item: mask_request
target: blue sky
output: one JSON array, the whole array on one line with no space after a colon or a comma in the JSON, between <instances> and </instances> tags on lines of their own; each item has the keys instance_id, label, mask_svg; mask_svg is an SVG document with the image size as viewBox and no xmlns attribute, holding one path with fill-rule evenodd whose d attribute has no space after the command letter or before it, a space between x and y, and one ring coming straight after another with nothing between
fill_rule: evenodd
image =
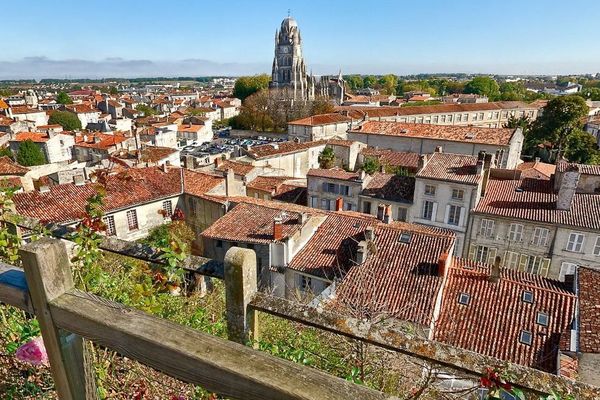
<instances>
[{"instance_id":1,"label":"blue sky","mask_svg":"<svg viewBox=\"0 0 600 400\"><path fill-rule=\"evenodd\" d=\"M310 1L231 0L227 1L158 0L48 1L9 1L2 5L4 39L0 43L0 78L28 77L100 77L105 76L239 74L269 72L273 54L273 33L290 8L301 29L306 63L317 73L335 73L340 67L344 73L375 73L462 72L524 74L555 74L600 72L600 48L597 24L600 17L600 1L596 0L434 0L356 1L352 0Z\"/></svg>"}]
</instances>

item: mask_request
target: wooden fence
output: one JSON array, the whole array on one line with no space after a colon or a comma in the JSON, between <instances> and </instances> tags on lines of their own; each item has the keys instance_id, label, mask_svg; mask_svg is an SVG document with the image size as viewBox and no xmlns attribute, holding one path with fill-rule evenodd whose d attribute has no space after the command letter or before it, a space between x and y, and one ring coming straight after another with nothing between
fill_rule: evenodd
<instances>
[{"instance_id":1,"label":"wooden fence","mask_svg":"<svg viewBox=\"0 0 600 400\"><path fill-rule=\"evenodd\" d=\"M225 278L227 326L230 341L219 339L75 289L64 245L60 240L46 238L24 246L21 252L25 271L10 266L0 265L0 301L37 315L49 355L57 390L63 399L94 399L95 393L87 360L85 339L95 342L174 377L235 399L345 399L349 398L376 399L391 398L382 393L351 383L316 370L276 358L242 345L258 338L260 331L257 312L263 312L341 335L423 360L441 369L445 367L478 376L488 367L506 371L514 385L535 393L571 393L582 399L600 398L600 388L567 379L562 377L401 332L258 292L256 280L256 257L251 249L232 248L228 251L224 265L214 269L209 260L197 258L202 267L187 266L188 271ZM129 254L122 244L114 244L104 249L142 259L147 252L134 249L136 255ZM146 260L156 259L155 254Z\"/></svg>"}]
</instances>

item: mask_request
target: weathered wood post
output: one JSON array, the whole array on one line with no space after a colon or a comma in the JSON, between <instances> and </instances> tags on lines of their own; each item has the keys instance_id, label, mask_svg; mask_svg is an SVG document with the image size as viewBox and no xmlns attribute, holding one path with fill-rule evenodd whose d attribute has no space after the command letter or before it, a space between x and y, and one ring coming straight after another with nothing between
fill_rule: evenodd
<instances>
[{"instance_id":1,"label":"weathered wood post","mask_svg":"<svg viewBox=\"0 0 600 400\"><path fill-rule=\"evenodd\" d=\"M74 283L65 246L59 239L43 238L37 241L23 246L20 252L33 307L39 323L47 353L57 393L61 400L97 400L97 393L92 362L87 351L87 345L81 337L64 331L57 327L50 312L49 303L63 294L74 288Z\"/></svg>"},{"instance_id":2,"label":"weathered wood post","mask_svg":"<svg viewBox=\"0 0 600 400\"><path fill-rule=\"evenodd\" d=\"M257 273L256 256L254 250L235 247L231 247L226 253L224 263L224 278L226 290L226 311L228 335L229 340L244 344L247 344L251 340L254 344L258 338L258 328L257 313L248 307L249 302L257 291Z\"/></svg>"}]
</instances>

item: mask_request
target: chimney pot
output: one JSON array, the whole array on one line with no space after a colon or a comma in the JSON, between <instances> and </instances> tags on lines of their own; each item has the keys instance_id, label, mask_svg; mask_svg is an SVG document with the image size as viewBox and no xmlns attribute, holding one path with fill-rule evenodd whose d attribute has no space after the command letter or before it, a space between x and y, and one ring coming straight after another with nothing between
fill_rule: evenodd
<instances>
[{"instance_id":1,"label":"chimney pot","mask_svg":"<svg viewBox=\"0 0 600 400\"><path fill-rule=\"evenodd\" d=\"M496 256L490 272L489 281L492 282L497 283L500 279L500 270L501 258L500 256Z\"/></svg>"},{"instance_id":2,"label":"chimney pot","mask_svg":"<svg viewBox=\"0 0 600 400\"><path fill-rule=\"evenodd\" d=\"M273 240L276 241L280 241L283 237L283 228L282 221L281 217L275 217L273 223Z\"/></svg>"}]
</instances>

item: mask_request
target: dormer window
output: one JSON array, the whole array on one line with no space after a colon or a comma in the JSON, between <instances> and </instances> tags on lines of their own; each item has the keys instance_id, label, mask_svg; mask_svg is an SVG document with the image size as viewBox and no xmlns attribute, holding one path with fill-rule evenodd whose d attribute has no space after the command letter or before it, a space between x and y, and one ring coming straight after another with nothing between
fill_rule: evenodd
<instances>
[{"instance_id":1,"label":"dormer window","mask_svg":"<svg viewBox=\"0 0 600 400\"><path fill-rule=\"evenodd\" d=\"M519 340L521 344L531 345L532 343L532 333L528 331L522 330L524 331L521 331Z\"/></svg>"},{"instance_id":2,"label":"dormer window","mask_svg":"<svg viewBox=\"0 0 600 400\"><path fill-rule=\"evenodd\" d=\"M549 318L548 314L547 314L543 312L538 312L537 314L536 321L537 325L548 326L548 322Z\"/></svg>"},{"instance_id":3,"label":"dormer window","mask_svg":"<svg viewBox=\"0 0 600 400\"><path fill-rule=\"evenodd\" d=\"M534 296L532 292L530 291L523 291L522 296L522 300L523 302L532 304L534 300Z\"/></svg>"},{"instance_id":4,"label":"dormer window","mask_svg":"<svg viewBox=\"0 0 600 400\"><path fill-rule=\"evenodd\" d=\"M470 301L470 295L467 293L460 293L458 299L458 303L467 306L465 305L469 305Z\"/></svg>"},{"instance_id":5,"label":"dormer window","mask_svg":"<svg viewBox=\"0 0 600 400\"><path fill-rule=\"evenodd\" d=\"M407 244L411 243L410 242L412 237L412 233L410 232L402 232L399 237L399 242Z\"/></svg>"}]
</instances>

